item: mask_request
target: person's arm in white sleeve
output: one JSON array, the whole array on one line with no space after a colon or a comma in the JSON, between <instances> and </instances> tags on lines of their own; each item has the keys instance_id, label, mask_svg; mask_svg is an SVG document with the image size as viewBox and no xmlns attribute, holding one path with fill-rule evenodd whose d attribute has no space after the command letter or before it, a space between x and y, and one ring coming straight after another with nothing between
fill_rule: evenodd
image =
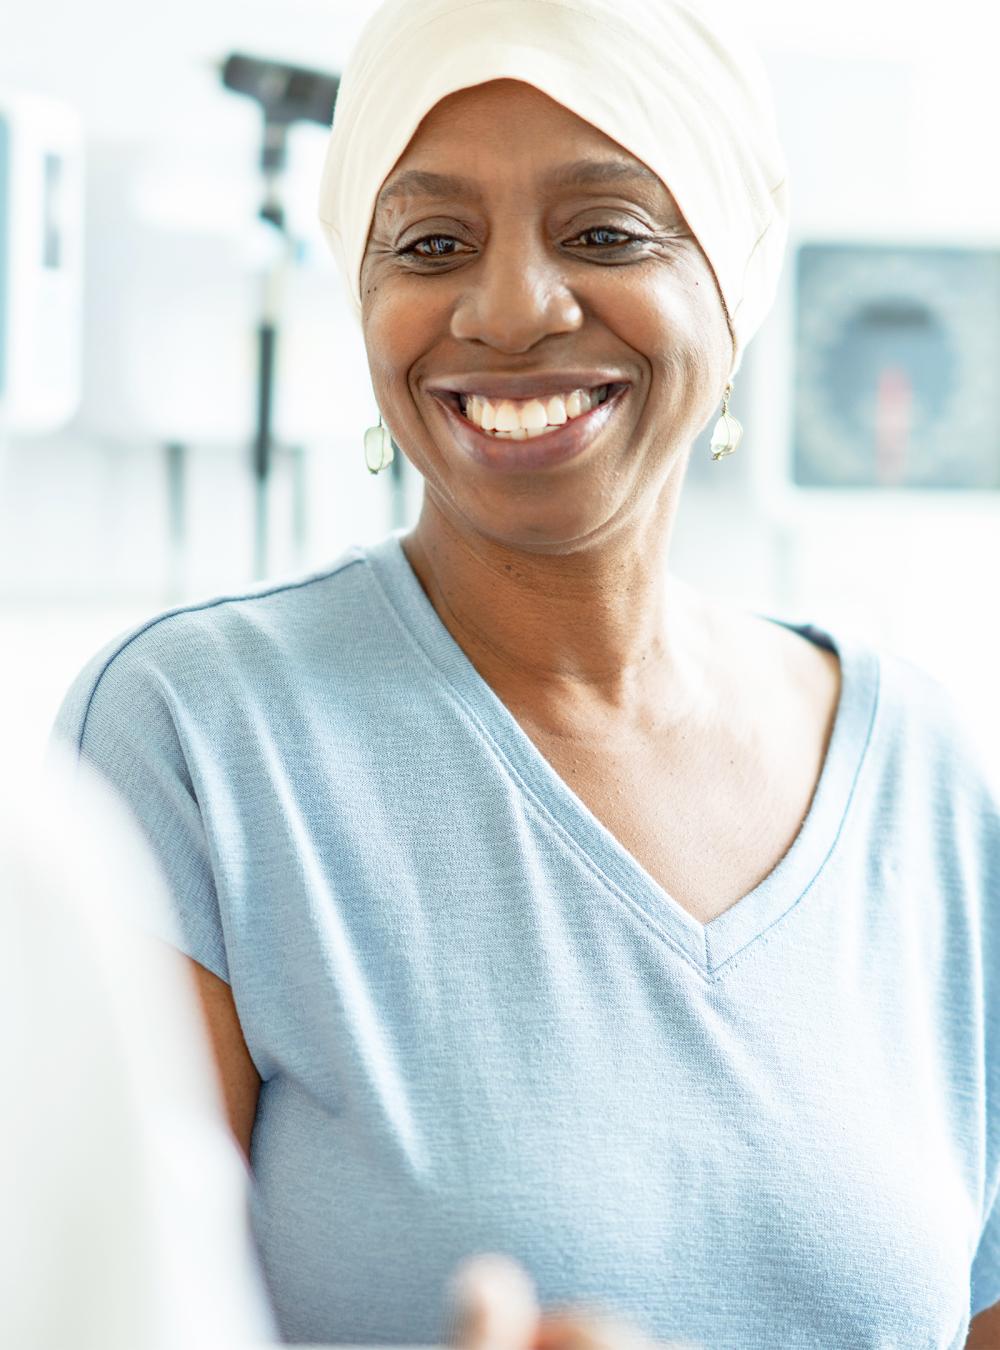
<instances>
[{"instance_id":1,"label":"person's arm in white sleeve","mask_svg":"<svg viewBox=\"0 0 1000 1350\"><path fill-rule=\"evenodd\" d=\"M229 1130L189 967L178 951L142 934L129 920L130 905L169 907L161 876L128 812L94 774L68 763L60 775L57 756L36 799L16 802L9 790L0 806L0 1016L6 1050L0 1124L0 1342L24 1350L72 1346L76 1350L213 1350L277 1340L249 1226L250 1174Z\"/></svg>"}]
</instances>

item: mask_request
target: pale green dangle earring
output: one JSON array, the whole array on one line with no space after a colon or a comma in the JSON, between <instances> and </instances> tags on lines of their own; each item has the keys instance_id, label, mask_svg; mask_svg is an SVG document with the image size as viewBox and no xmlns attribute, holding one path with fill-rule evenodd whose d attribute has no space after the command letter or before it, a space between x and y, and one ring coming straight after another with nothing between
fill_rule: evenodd
<instances>
[{"instance_id":1,"label":"pale green dangle earring","mask_svg":"<svg viewBox=\"0 0 1000 1350\"><path fill-rule=\"evenodd\" d=\"M716 425L711 438L710 446L713 461L717 461L735 451L739 444L743 433L743 427L737 419L729 414L728 408L733 386L730 382L726 387L723 397L722 414Z\"/></svg>"},{"instance_id":2,"label":"pale green dangle earring","mask_svg":"<svg viewBox=\"0 0 1000 1350\"><path fill-rule=\"evenodd\" d=\"M364 437L365 459L369 473L377 474L391 463L394 457L392 440L389 430L383 425L380 411L378 425L367 429Z\"/></svg>"}]
</instances>

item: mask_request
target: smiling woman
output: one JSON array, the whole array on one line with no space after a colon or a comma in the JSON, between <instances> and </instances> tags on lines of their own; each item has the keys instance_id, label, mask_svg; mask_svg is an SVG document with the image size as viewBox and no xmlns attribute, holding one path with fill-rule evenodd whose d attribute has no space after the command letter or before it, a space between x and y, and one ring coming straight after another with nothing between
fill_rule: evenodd
<instances>
[{"instance_id":1,"label":"smiling woman","mask_svg":"<svg viewBox=\"0 0 1000 1350\"><path fill-rule=\"evenodd\" d=\"M718 407L775 295L787 229L785 172L763 69L729 15L683 0L394 0L372 17L343 76L321 187L320 209L363 338L380 412L426 489L416 526L346 552L321 573L160 616L96 656L68 696L59 726L127 795L161 857L201 981L232 1110L255 1172L255 1231L285 1340L369 1343L490 1340L492 1350L626 1350L646 1337L695 1345L956 1350L976 1314L1000 1299L1000 805L944 689L922 671L845 633L727 607L672 574L668 554L691 444ZM518 1295L517 1318L446 1323L445 1299L455 1267L478 1251Z\"/></svg>"},{"instance_id":2,"label":"smiling woman","mask_svg":"<svg viewBox=\"0 0 1000 1350\"><path fill-rule=\"evenodd\" d=\"M425 514L406 551L413 558L427 552L432 510L442 502L479 535L551 550L619 528L640 501L677 494L683 474L672 472L713 409L733 363L733 340L711 268L663 182L605 135L527 83L499 80L455 93L434 106L380 193L362 264L363 322L369 361L386 385L376 390L383 416L427 483ZM551 475L537 471L560 466L562 489L553 495ZM465 172L441 174L428 166L457 165ZM440 246L433 254L420 253L420 244Z\"/></svg>"}]
</instances>

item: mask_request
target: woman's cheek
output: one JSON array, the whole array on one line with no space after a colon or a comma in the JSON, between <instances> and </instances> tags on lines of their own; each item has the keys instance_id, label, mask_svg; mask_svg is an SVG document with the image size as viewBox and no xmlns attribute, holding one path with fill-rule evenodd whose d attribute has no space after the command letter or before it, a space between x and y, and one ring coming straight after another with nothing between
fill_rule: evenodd
<instances>
[{"instance_id":1,"label":"woman's cheek","mask_svg":"<svg viewBox=\"0 0 1000 1350\"><path fill-rule=\"evenodd\" d=\"M362 312L362 324L370 357L393 363L409 363L413 349L420 345L422 331L426 325L426 318L422 312L422 306L408 302L403 295L390 293L394 288L373 285Z\"/></svg>"}]
</instances>

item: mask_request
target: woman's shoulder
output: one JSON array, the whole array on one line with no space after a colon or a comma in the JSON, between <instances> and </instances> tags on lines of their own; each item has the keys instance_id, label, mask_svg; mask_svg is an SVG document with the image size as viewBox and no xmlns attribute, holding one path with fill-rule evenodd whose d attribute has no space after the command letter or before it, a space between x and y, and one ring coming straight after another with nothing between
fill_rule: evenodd
<instances>
[{"instance_id":1,"label":"woman's shoulder","mask_svg":"<svg viewBox=\"0 0 1000 1350\"><path fill-rule=\"evenodd\" d=\"M736 629L742 638L743 667L780 676L783 688L794 688L813 697L820 716L834 718L840 709L858 714L850 719L858 734L869 742L865 758L880 762L886 779L932 782L936 792L966 792L995 812L1000 812L1000 729L985 729L957 690L927 666L854 626L838 622L799 622L746 611Z\"/></svg>"},{"instance_id":2,"label":"woman's shoulder","mask_svg":"<svg viewBox=\"0 0 1000 1350\"><path fill-rule=\"evenodd\" d=\"M857 762L867 790L859 794L878 824L880 847L890 848L889 839L919 834L944 869L973 883L969 891L989 899L1000 943L1000 803L1000 725L983 726L982 713L964 699L958 689L918 659L846 625L803 625L815 639L832 641L840 653L848 681L845 693L848 711L863 706L867 714L852 721L866 742Z\"/></svg>"},{"instance_id":3,"label":"woman's shoulder","mask_svg":"<svg viewBox=\"0 0 1000 1350\"><path fill-rule=\"evenodd\" d=\"M919 660L890 648L877 648L881 674L880 709L885 734L910 761L920 760L940 776L947 774L993 797L996 811L1000 811L1000 726L984 726L976 706L962 696L960 690Z\"/></svg>"},{"instance_id":4,"label":"woman's shoulder","mask_svg":"<svg viewBox=\"0 0 1000 1350\"><path fill-rule=\"evenodd\" d=\"M968 846L978 858L989 858L993 888L1000 886L1000 725L984 725L982 712L953 685L920 660L885 643L854 636L851 648L877 672L877 694L869 751L884 811L893 803L897 815L887 814L886 820L904 815L922 818L928 828L960 850Z\"/></svg>"},{"instance_id":5,"label":"woman's shoulder","mask_svg":"<svg viewBox=\"0 0 1000 1350\"><path fill-rule=\"evenodd\" d=\"M309 644L350 642L352 621L363 605L353 565L365 558L364 548L353 544L324 568L219 593L158 611L118 634L96 651L78 672L65 695L53 730L57 739L80 744L86 725L97 704L128 710L131 717L154 716L157 708L193 693L210 703L212 694L254 672L264 675L272 662L296 663L296 649Z\"/></svg>"}]
</instances>

